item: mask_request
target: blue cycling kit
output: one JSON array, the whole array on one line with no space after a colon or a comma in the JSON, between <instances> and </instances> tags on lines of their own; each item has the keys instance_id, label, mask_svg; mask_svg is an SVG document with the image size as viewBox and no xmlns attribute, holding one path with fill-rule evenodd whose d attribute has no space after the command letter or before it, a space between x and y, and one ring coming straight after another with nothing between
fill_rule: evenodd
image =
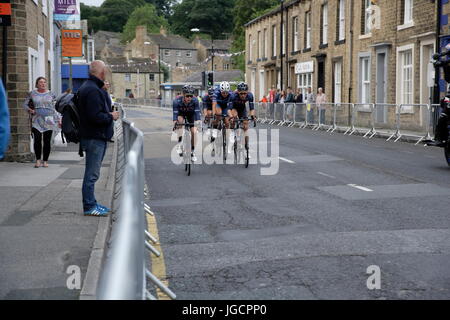
<instances>
[{"instance_id":1,"label":"blue cycling kit","mask_svg":"<svg viewBox=\"0 0 450 320\"><path fill-rule=\"evenodd\" d=\"M173 121L177 121L179 115L186 118L188 123L192 123L195 121L201 120L201 115L200 111L199 102L197 98L194 96L189 104L185 104L183 95L173 100Z\"/></svg>"},{"instance_id":2,"label":"blue cycling kit","mask_svg":"<svg viewBox=\"0 0 450 320\"><path fill-rule=\"evenodd\" d=\"M246 97L242 100L238 92L234 92L230 98L228 105L228 107L231 111L233 109L237 110L239 118L246 118L248 117L247 113L246 104L248 101L250 110L254 110L254 98L252 93L248 92Z\"/></svg>"}]
</instances>

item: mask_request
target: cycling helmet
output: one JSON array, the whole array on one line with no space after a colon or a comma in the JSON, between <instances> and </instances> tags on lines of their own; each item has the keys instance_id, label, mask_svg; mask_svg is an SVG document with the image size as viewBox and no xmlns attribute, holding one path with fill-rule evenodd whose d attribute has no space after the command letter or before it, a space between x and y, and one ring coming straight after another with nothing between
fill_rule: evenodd
<instances>
[{"instance_id":1,"label":"cycling helmet","mask_svg":"<svg viewBox=\"0 0 450 320\"><path fill-rule=\"evenodd\" d=\"M248 91L248 85L246 84L247 83L241 82L237 85L237 91L239 92L244 91Z\"/></svg>"},{"instance_id":2,"label":"cycling helmet","mask_svg":"<svg viewBox=\"0 0 450 320\"><path fill-rule=\"evenodd\" d=\"M193 95L195 93L195 89L190 85L186 85L184 86L183 86L182 90L183 94L189 94Z\"/></svg>"},{"instance_id":3,"label":"cycling helmet","mask_svg":"<svg viewBox=\"0 0 450 320\"><path fill-rule=\"evenodd\" d=\"M209 87L207 91L208 91L208 95L212 96L213 95L215 91L214 87Z\"/></svg>"},{"instance_id":4,"label":"cycling helmet","mask_svg":"<svg viewBox=\"0 0 450 320\"><path fill-rule=\"evenodd\" d=\"M228 82L224 81L220 83L220 91L229 91L230 89L230 84Z\"/></svg>"}]
</instances>

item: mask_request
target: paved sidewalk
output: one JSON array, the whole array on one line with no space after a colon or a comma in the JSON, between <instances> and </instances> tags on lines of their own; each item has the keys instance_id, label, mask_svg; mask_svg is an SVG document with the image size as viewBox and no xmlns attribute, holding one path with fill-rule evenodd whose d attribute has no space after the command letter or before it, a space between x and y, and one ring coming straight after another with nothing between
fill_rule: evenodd
<instances>
[{"instance_id":1,"label":"paved sidewalk","mask_svg":"<svg viewBox=\"0 0 450 320\"><path fill-rule=\"evenodd\" d=\"M94 294L101 260L111 218L85 217L82 209L81 188L84 171L84 159L78 156L78 145L71 144L66 148L53 148L49 161L49 168L34 168L34 163L18 163L0 162L0 299L80 299L81 288L69 290L66 283L70 275L66 273L69 266L78 266L81 271L81 283L83 290L83 295L88 296ZM114 144L109 144L101 172L101 176L96 185L96 196L98 201L110 208L114 183L114 161L113 163Z\"/></svg>"}]
</instances>

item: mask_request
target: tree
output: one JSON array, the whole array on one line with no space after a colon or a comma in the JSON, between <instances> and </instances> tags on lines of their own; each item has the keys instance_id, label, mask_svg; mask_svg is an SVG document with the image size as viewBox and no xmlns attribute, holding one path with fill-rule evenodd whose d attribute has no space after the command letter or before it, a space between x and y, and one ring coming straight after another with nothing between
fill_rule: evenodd
<instances>
[{"instance_id":1,"label":"tree","mask_svg":"<svg viewBox=\"0 0 450 320\"><path fill-rule=\"evenodd\" d=\"M168 23L166 19L157 15L157 11L154 5L148 4L136 8L131 14L126 24L123 29L123 33L122 38L123 42L130 41L134 39L135 35L135 30L137 26L142 25L147 26L147 31L150 33L159 33L160 27L162 26L167 27Z\"/></svg>"},{"instance_id":2,"label":"tree","mask_svg":"<svg viewBox=\"0 0 450 320\"><path fill-rule=\"evenodd\" d=\"M99 30L102 30L104 26L103 24L106 23L106 19L101 15L100 11L100 7L90 6L88 6L83 3L80 4L81 18L83 20L88 20L88 31L91 32L95 32Z\"/></svg>"},{"instance_id":3,"label":"tree","mask_svg":"<svg viewBox=\"0 0 450 320\"><path fill-rule=\"evenodd\" d=\"M177 3L177 0L145 0L146 3L152 4L155 6L157 13L159 16L163 16L167 19L169 18L172 13L172 8L175 3Z\"/></svg>"},{"instance_id":4,"label":"tree","mask_svg":"<svg viewBox=\"0 0 450 320\"><path fill-rule=\"evenodd\" d=\"M210 31L215 39L220 38L223 33L230 33L233 29L233 20L232 11L235 0L184 0L173 7L173 14L170 19L171 27L172 32L183 36L189 38L192 36L191 28L197 28Z\"/></svg>"},{"instance_id":5,"label":"tree","mask_svg":"<svg viewBox=\"0 0 450 320\"><path fill-rule=\"evenodd\" d=\"M234 22L233 37L232 52L239 52L245 50L245 24L271 10L279 5L279 0L237 0L233 9ZM233 62L240 70L245 70L245 55L240 55L233 57Z\"/></svg>"},{"instance_id":6,"label":"tree","mask_svg":"<svg viewBox=\"0 0 450 320\"><path fill-rule=\"evenodd\" d=\"M100 7L100 14L106 17L107 25L103 26L103 30L116 32L122 32L123 28L125 25L130 15L134 10L137 7L145 5L145 0L107 0Z\"/></svg>"}]
</instances>

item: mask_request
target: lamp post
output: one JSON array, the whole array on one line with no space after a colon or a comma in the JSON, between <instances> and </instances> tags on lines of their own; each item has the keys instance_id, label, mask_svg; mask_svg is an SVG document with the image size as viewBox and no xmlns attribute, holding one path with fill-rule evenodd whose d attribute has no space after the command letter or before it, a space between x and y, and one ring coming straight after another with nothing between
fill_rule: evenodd
<instances>
[{"instance_id":1,"label":"lamp post","mask_svg":"<svg viewBox=\"0 0 450 320\"><path fill-rule=\"evenodd\" d=\"M280 86L281 92L283 89L283 78L284 80L283 73L283 45L284 47L283 39L284 35L283 32L284 20L283 22L284 16L284 0L280 0L281 17L280 34L280 78L281 78L280 82Z\"/></svg>"}]
</instances>

